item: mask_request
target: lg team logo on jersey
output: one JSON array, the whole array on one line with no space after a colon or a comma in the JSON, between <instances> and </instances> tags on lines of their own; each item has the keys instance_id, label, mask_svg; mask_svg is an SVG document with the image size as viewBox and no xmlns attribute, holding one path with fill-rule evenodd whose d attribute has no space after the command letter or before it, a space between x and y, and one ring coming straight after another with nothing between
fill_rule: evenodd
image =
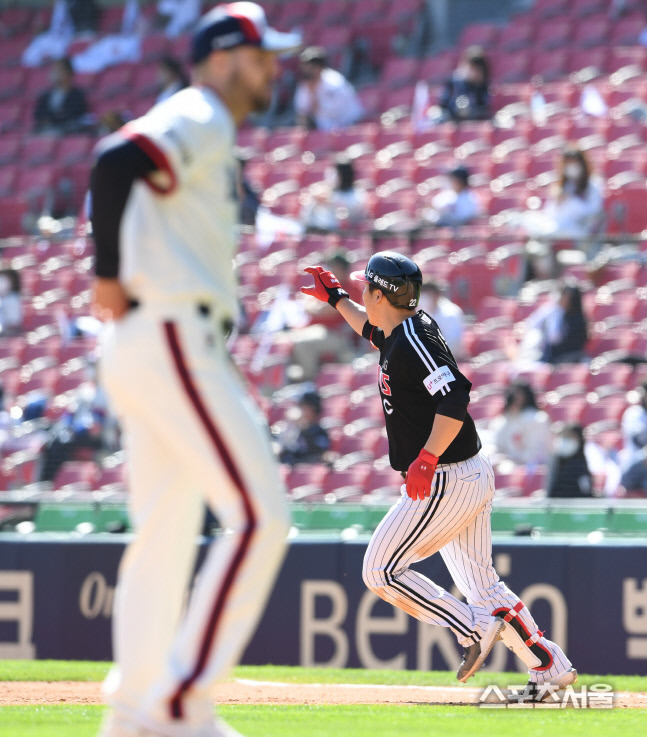
<instances>
[{"instance_id":1,"label":"lg team logo on jersey","mask_svg":"<svg viewBox=\"0 0 647 737\"><path fill-rule=\"evenodd\" d=\"M392 396L392 392L389 383L390 378L389 375L385 373L383 367L379 366L378 380L380 392L381 391L384 410L388 415L392 414L393 408L389 400L386 399L387 396ZM384 368L386 368L386 361Z\"/></svg>"}]
</instances>

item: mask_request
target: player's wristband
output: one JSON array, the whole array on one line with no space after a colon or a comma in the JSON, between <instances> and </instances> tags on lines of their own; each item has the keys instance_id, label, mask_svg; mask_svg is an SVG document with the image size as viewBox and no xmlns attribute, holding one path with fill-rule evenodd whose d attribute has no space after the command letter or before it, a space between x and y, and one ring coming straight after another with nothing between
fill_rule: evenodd
<instances>
[{"instance_id":1,"label":"player's wristband","mask_svg":"<svg viewBox=\"0 0 647 737\"><path fill-rule=\"evenodd\" d=\"M336 308L339 301L345 298L349 298L349 294L341 286L333 290L329 289L327 290L329 295L328 302L330 305Z\"/></svg>"}]
</instances>

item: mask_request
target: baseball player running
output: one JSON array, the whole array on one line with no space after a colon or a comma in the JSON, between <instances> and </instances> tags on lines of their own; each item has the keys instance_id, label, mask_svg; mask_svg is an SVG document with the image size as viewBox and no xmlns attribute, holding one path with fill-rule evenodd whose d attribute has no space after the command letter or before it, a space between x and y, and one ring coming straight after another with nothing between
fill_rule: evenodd
<instances>
[{"instance_id":1,"label":"baseball player running","mask_svg":"<svg viewBox=\"0 0 647 737\"><path fill-rule=\"evenodd\" d=\"M529 700L543 699L553 691L575 682L578 675L561 649L542 634L526 606L502 583L492 565L490 516L494 487L493 471L487 458L480 452L481 443L468 409L471 384L461 373L435 321L422 310L417 311L422 277L419 267L408 258L392 251L373 254L363 272L354 272L350 277L364 282L363 308L350 300L334 275L319 266L305 269L314 279L314 285L300 290L334 306L351 326L380 351L378 386L385 416L391 466L405 477L401 499L389 511L374 532L364 558L363 579L370 590L421 621L451 628L465 652L456 677L463 683L481 668L495 641L500 638L527 666L530 678L525 695ZM461 601L409 566L440 551L456 585L468 602Z\"/></svg>"},{"instance_id":2,"label":"baseball player running","mask_svg":"<svg viewBox=\"0 0 647 737\"><path fill-rule=\"evenodd\" d=\"M104 684L113 710L103 728L103 736L165 735L169 737L220 737L235 733L214 717L210 686L236 662L254 629L283 556L288 516L282 487L263 418L250 399L229 358L224 341L224 327L237 313L236 286L231 262L236 248L236 162L233 153L236 126L251 112L266 109L279 68L276 54L299 46L299 37L269 28L262 7L247 1L218 6L200 20L192 40L193 83L102 143L92 176L91 187L96 254L95 309L108 322L102 335L101 379L122 421L128 461L131 518L136 534L121 563L114 609L114 654L116 665ZM182 607L192 574L205 501L226 531L209 550L186 610Z\"/></svg>"}]
</instances>

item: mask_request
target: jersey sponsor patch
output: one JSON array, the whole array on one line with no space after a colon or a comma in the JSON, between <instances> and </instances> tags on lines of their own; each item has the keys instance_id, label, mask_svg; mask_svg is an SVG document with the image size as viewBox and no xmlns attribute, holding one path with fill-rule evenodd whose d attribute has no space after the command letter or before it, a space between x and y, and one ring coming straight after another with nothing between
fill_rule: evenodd
<instances>
[{"instance_id":1,"label":"jersey sponsor patch","mask_svg":"<svg viewBox=\"0 0 647 737\"><path fill-rule=\"evenodd\" d=\"M423 382L425 387L432 396L441 389L444 395L450 382L455 381L455 377L448 366L443 366L438 368L426 377Z\"/></svg>"}]
</instances>

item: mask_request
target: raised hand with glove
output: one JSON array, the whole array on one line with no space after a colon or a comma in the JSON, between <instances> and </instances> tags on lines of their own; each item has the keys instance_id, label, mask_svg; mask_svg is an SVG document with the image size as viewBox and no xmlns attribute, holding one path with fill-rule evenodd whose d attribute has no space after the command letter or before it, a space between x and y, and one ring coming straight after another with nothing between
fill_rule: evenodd
<instances>
[{"instance_id":1,"label":"raised hand with glove","mask_svg":"<svg viewBox=\"0 0 647 737\"><path fill-rule=\"evenodd\" d=\"M335 308L339 301L344 298L349 298L349 294L341 287L340 283L336 277L332 272L326 270L320 265L315 267L308 267L304 270L314 277L314 286L310 287L301 287L301 292L314 297L322 302L326 302Z\"/></svg>"},{"instance_id":2,"label":"raised hand with glove","mask_svg":"<svg viewBox=\"0 0 647 737\"><path fill-rule=\"evenodd\" d=\"M414 500L418 499L423 500L430 495L431 486L439 459L434 455L423 448L416 459L409 466L406 477L406 490L409 497Z\"/></svg>"}]
</instances>

